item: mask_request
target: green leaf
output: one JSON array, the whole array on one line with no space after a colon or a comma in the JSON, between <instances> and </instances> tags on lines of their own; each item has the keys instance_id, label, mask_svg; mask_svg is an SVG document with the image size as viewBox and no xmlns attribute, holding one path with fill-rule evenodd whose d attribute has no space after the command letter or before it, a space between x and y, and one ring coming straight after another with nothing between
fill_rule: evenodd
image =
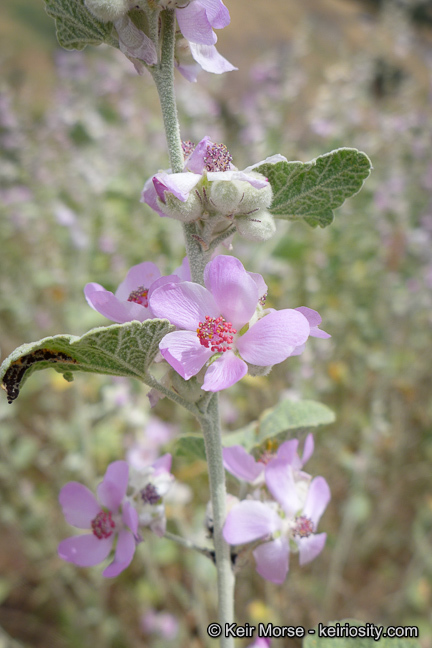
<instances>
[{"instance_id":1,"label":"green leaf","mask_svg":"<svg viewBox=\"0 0 432 648\"><path fill-rule=\"evenodd\" d=\"M320 624L326 633L331 632L328 628L339 625L342 627L334 631L341 632L347 623L351 628L355 626L361 628L364 633L370 633L365 637L348 638L335 635L332 637L318 636L320 626L315 627L315 633L306 637L303 642L303 648L334 648L336 644L340 648L375 648L378 644L380 648L420 648L420 644L416 639L385 637L386 629L377 624L363 622L352 619L345 619L341 621L332 621L325 624ZM378 640L377 630L382 632ZM415 631L419 631L415 626L411 626Z\"/></svg>"},{"instance_id":2,"label":"green leaf","mask_svg":"<svg viewBox=\"0 0 432 648\"><path fill-rule=\"evenodd\" d=\"M253 167L253 170L265 175L268 179L273 189L273 200L270 211L273 215L282 219L294 220L303 219L312 227L319 226L323 228L331 224L334 218L333 210L342 205L345 200L359 192L372 169L371 161L366 154L355 149L349 148L341 148L321 156L307 163L296 161L281 161L274 163L266 163Z\"/></svg>"},{"instance_id":3,"label":"green leaf","mask_svg":"<svg viewBox=\"0 0 432 648\"><path fill-rule=\"evenodd\" d=\"M147 371L157 352L160 340L175 328L166 320L154 319L143 322L136 321L93 329L81 337L69 335L58 335L20 346L0 366L0 379L10 402L16 399L22 385L34 371L51 367L63 374L66 380L71 380L76 371L138 378L145 381Z\"/></svg>"},{"instance_id":4,"label":"green leaf","mask_svg":"<svg viewBox=\"0 0 432 648\"><path fill-rule=\"evenodd\" d=\"M195 435L191 434L182 436L176 439L175 448L175 454L191 461L194 461L198 459L206 461L206 457L204 441L202 435Z\"/></svg>"},{"instance_id":5,"label":"green leaf","mask_svg":"<svg viewBox=\"0 0 432 648\"><path fill-rule=\"evenodd\" d=\"M335 415L327 406L311 400L291 401L286 399L281 401L276 407L263 413L258 422L254 422L239 430L224 436L222 441L224 446L241 445L249 451L261 445L266 441L277 439L278 443L292 437L291 431L295 429L308 428L331 423L335 421Z\"/></svg>"},{"instance_id":6,"label":"green leaf","mask_svg":"<svg viewBox=\"0 0 432 648\"><path fill-rule=\"evenodd\" d=\"M95 18L88 10L85 5L83 0L45 0L47 14L55 19L57 39L60 45L67 50L73 49L82 50L87 44L94 45L98 45L104 42L109 42L112 44L110 36L113 28L112 22L104 23Z\"/></svg>"}]
</instances>

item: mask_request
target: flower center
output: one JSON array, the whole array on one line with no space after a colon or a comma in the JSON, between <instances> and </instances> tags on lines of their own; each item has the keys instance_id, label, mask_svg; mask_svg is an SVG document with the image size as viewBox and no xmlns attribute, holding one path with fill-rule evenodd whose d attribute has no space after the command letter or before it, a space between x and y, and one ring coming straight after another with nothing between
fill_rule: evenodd
<instances>
[{"instance_id":1,"label":"flower center","mask_svg":"<svg viewBox=\"0 0 432 648\"><path fill-rule=\"evenodd\" d=\"M110 512L100 511L92 521L91 525L94 535L99 539L104 539L108 538L112 535L115 528L115 523L112 519L112 513Z\"/></svg>"},{"instance_id":2,"label":"flower center","mask_svg":"<svg viewBox=\"0 0 432 648\"><path fill-rule=\"evenodd\" d=\"M147 308L149 304L148 299L148 289L143 286L139 286L137 289L131 292L127 300L127 301L136 303L143 306Z\"/></svg>"},{"instance_id":3,"label":"flower center","mask_svg":"<svg viewBox=\"0 0 432 648\"><path fill-rule=\"evenodd\" d=\"M206 315L205 322L200 322L196 332L201 344L215 352L225 352L232 349L231 345L237 330L232 328L232 323L227 321L221 316L214 318Z\"/></svg>"},{"instance_id":4,"label":"flower center","mask_svg":"<svg viewBox=\"0 0 432 648\"><path fill-rule=\"evenodd\" d=\"M232 161L232 157L227 148L224 144L218 144L212 143L207 146L206 154L204 157L205 169L210 172L217 171L226 171L230 169L230 164Z\"/></svg>"},{"instance_id":5,"label":"flower center","mask_svg":"<svg viewBox=\"0 0 432 648\"><path fill-rule=\"evenodd\" d=\"M311 519L305 516L298 516L295 521L295 525L293 529L293 534L302 537L308 537L314 533L314 524Z\"/></svg>"},{"instance_id":6,"label":"flower center","mask_svg":"<svg viewBox=\"0 0 432 648\"><path fill-rule=\"evenodd\" d=\"M148 483L145 488L141 490L141 497L144 503L154 505L160 500L160 496L154 484Z\"/></svg>"}]
</instances>

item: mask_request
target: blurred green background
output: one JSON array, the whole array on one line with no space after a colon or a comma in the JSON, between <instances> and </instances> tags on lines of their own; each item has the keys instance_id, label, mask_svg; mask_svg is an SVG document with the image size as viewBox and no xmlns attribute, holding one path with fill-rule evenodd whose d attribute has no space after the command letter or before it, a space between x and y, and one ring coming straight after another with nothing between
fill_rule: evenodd
<instances>
[{"instance_id":1,"label":"blurred green background","mask_svg":"<svg viewBox=\"0 0 432 648\"><path fill-rule=\"evenodd\" d=\"M329 534L326 548L316 561L300 569L294 556L286 583L279 587L262 581L251 564L239 575L236 596L239 623L264 621L303 626L349 617L385 625L419 625L422 648L432 648L431 330L432 308L432 13L430 1L280 0L227 0L233 23L219 34L218 50L240 69L218 78L202 72L197 85L176 78L183 139L199 140L206 134L228 146L239 169L277 152L304 162L339 146L357 147L370 155L375 169L362 192L337 211L334 224L324 231L278 221L277 237L259 246L234 238L234 252L249 270L263 273L269 286L269 307L306 305L319 311L331 341L312 340L304 354L275 367L268 378L247 378L221 396L225 430L240 428L283 397L317 399L336 411L336 423L316 432L316 451L307 469L328 479L333 497L319 528ZM0 146L0 264L1 310L0 333L2 359L20 344L58 333L79 334L108 322L86 305L82 290L87 281L96 281L114 291L132 264L152 259L165 274L173 270L184 256L179 227L138 203L147 176L168 165L157 97L150 78L137 76L130 62L103 46L79 52L62 52L56 45L53 23L38 0L3 0L0 7ZM71 533L59 509L57 494L66 481L78 480L94 489L110 461L121 458L136 441L144 442L150 416L176 424L182 432L197 431L194 420L163 399L151 413L142 385L81 374L71 385L51 370L34 375L13 405L0 398L0 627L0 645L60 648L202 647L206 645L205 626L215 619L215 573L209 561L147 534L130 568L114 581L103 580L100 568L78 569L59 560L56 544ZM174 457L174 473L191 489L192 499L169 505L169 528L196 538L204 538L203 523L208 494L205 464ZM174 637L143 622L143 614L168 611L180 624ZM297 647L296 641L274 640L274 645Z\"/></svg>"}]
</instances>

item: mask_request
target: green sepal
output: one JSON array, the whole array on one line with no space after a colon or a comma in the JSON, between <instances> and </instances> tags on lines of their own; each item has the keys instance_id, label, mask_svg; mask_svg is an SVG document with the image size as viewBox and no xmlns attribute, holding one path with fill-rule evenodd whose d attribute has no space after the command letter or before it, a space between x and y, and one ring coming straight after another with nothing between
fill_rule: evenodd
<instances>
[{"instance_id":1,"label":"green sepal","mask_svg":"<svg viewBox=\"0 0 432 648\"><path fill-rule=\"evenodd\" d=\"M91 373L138 378L145 382L148 369L159 349L159 343L166 334L175 329L167 320L153 319L142 322L136 321L93 329L81 337L70 335L58 335L45 338L36 342L25 344L16 349L5 359L0 368L0 380L10 403L17 398L22 385L34 371L47 368L53 368L58 372L63 374L66 380L71 381L74 373L80 371Z\"/></svg>"},{"instance_id":2,"label":"green sepal","mask_svg":"<svg viewBox=\"0 0 432 648\"><path fill-rule=\"evenodd\" d=\"M333 210L343 204L346 199L358 193L371 172L372 165L368 156L364 153L352 148L340 148L306 163L298 161L281 161L274 163L264 163L252 168L268 178L273 190L273 200L269 210L277 218L289 220L297 220L302 219L312 227L319 226L323 228L331 224L334 218Z\"/></svg>"},{"instance_id":3,"label":"green sepal","mask_svg":"<svg viewBox=\"0 0 432 648\"><path fill-rule=\"evenodd\" d=\"M118 42L111 35L114 25L110 22L104 23L95 18L86 7L83 0L45 0L46 8L46 12L55 20L57 40L64 49L71 50L71 49L82 50L87 45L99 45L104 42L118 47Z\"/></svg>"}]
</instances>

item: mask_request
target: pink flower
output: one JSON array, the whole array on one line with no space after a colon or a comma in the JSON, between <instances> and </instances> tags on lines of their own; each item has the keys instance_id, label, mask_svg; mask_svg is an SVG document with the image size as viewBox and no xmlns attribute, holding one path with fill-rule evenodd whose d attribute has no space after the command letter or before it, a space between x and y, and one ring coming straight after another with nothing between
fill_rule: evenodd
<instances>
[{"instance_id":1,"label":"pink flower","mask_svg":"<svg viewBox=\"0 0 432 648\"><path fill-rule=\"evenodd\" d=\"M330 499L330 490L324 477L316 477L310 483L307 474L295 474L287 459L275 458L267 467L265 476L268 489L275 501L244 500L232 509L227 517L223 532L225 540L232 545L250 543L261 539L265 541L253 551L258 573L265 579L277 584L283 583L288 572L289 564L290 540L297 545L301 565L308 563L316 557L323 549L326 539L326 533L315 534L320 519Z\"/></svg>"},{"instance_id":2,"label":"pink flower","mask_svg":"<svg viewBox=\"0 0 432 648\"><path fill-rule=\"evenodd\" d=\"M303 314L293 309L268 312L264 311L260 302L266 291L266 285L261 275L246 272L239 259L227 256L217 256L206 266L204 275L205 287L191 282L165 284L152 292L150 303L152 311L156 317L166 318L180 329L165 336L159 346L162 355L169 364L186 380L197 374L207 364L202 390L216 392L231 386L248 373L248 364L260 367L267 367L281 362L290 356L294 349L306 341L310 332L309 322Z\"/></svg>"},{"instance_id":3,"label":"pink flower","mask_svg":"<svg viewBox=\"0 0 432 648\"><path fill-rule=\"evenodd\" d=\"M181 266L175 270L173 275L161 278L160 272L155 264L151 262L144 262L134 266L129 270L125 279L119 286L114 294L97 283L88 283L84 289L84 294L89 305L95 310L114 322L123 323L134 320L143 321L154 317L149 305L149 296L152 288L159 285L165 281L178 281L184 278L186 280L190 279L190 272L187 258L185 258Z\"/></svg>"},{"instance_id":4,"label":"pink flower","mask_svg":"<svg viewBox=\"0 0 432 648\"><path fill-rule=\"evenodd\" d=\"M222 0L192 0L188 4L176 8L176 16L182 35L188 42L188 49L182 43L176 50L176 64L181 74L190 81L195 81L199 67L209 72L218 74L238 69L219 54L215 46L217 37L213 29L222 29L230 23L229 13Z\"/></svg>"},{"instance_id":5,"label":"pink flower","mask_svg":"<svg viewBox=\"0 0 432 648\"><path fill-rule=\"evenodd\" d=\"M68 538L59 544L58 553L62 559L82 567L94 566L105 560L112 550L115 538L117 540L114 561L103 571L103 576L111 578L121 573L131 563L138 540L138 513L125 496L128 487L129 469L126 461L116 461L109 465L103 480L97 489L98 499L82 483L70 482L64 486L60 492L59 499L67 522L80 529L91 529L91 533Z\"/></svg>"},{"instance_id":6,"label":"pink flower","mask_svg":"<svg viewBox=\"0 0 432 648\"><path fill-rule=\"evenodd\" d=\"M284 459L294 470L299 471L309 459L313 453L314 447L314 442L312 432L305 439L302 459L297 451L299 441L297 439L293 439L286 441L280 445L275 456L264 454L256 461L253 455L248 453L243 446L237 445L223 448L223 460L225 469L240 480L247 482L256 486L260 485L264 483L266 469L274 458Z\"/></svg>"}]
</instances>

